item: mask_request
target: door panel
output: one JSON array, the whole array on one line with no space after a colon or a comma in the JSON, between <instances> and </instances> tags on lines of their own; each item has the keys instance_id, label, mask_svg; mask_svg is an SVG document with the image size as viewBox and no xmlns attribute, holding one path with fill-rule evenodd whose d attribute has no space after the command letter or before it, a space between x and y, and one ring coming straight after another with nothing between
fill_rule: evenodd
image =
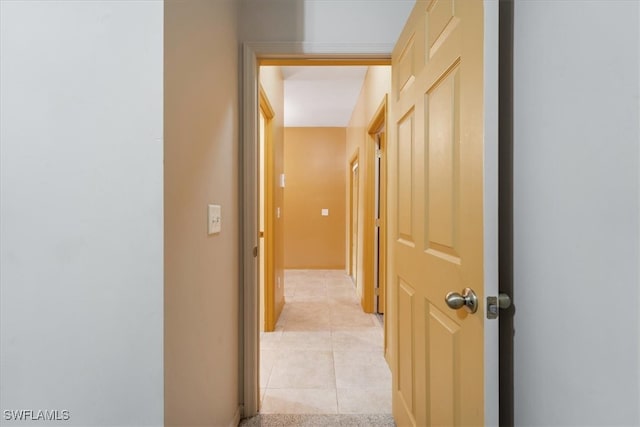
<instances>
[{"instance_id":1,"label":"door panel","mask_svg":"<svg viewBox=\"0 0 640 427\"><path fill-rule=\"evenodd\" d=\"M479 0L418 1L392 55L392 93L390 152L395 158L395 188L391 188L390 218L395 219L395 234L391 235L392 282L390 298L395 302L391 320L396 336L392 341L393 359L393 411L398 425L484 425L484 366L483 189L483 3ZM444 298L449 291L461 293L468 286L477 293L480 306L476 313L448 308Z\"/></svg>"},{"instance_id":2,"label":"door panel","mask_svg":"<svg viewBox=\"0 0 640 427\"><path fill-rule=\"evenodd\" d=\"M409 414L413 413L414 403L415 399L414 394L414 382L415 374L413 370L414 366L414 353L413 349L414 345L413 320L414 291L412 287L400 279L398 289L398 303L397 312L399 316L398 323L398 351L397 353L399 362L398 369L398 395L404 407Z\"/></svg>"},{"instance_id":3,"label":"door panel","mask_svg":"<svg viewBox=\"0 0 640 427\"><path fill-rule=\"evenodd\" d=\"M413 191L413 171L414 123L414 118L413 111L409 111L398 123L397 130L398 176L397 205L398 235L404 244L413 246L413 221L412 217L414 196Z\"/></svg>"},{"instance_id":4,"label":"door panel","mask_svg":"<svg viewBox=\"0 0 640 427\"><path fill-rule=\"evenodd\" d=\"M457 208L459 176L457 140L459 101L459 91L455 91L458 75L456 67L452 72L445 76L432 88L428 91L425 97L425 119L427 128L425 143L427 147L426 151L427 191L426 195L427 243L427 249L437 252L443 252L457 257L457 250L455 242L459 226L457 214Z\"/></svg>"},{"instance_id":5,"label":"door panel","mask_svg":"<svg viewBox=\"0 0 640 427\"><path fill-rule=\"evenodd\" d=\"M428 374L429 389L439 391L430 395L429 408L431 425L446 426L460 425L455 415L460 411L456 406L460 399L459 395L460 377L460 362L456 349L460 346L459 337L460 326L447 315L432 305L429 305L429 311L427 319L427 329L430 340L427 345L438 350L434 351L426 350L431 357Z\"/></svg>"}]
</instances>

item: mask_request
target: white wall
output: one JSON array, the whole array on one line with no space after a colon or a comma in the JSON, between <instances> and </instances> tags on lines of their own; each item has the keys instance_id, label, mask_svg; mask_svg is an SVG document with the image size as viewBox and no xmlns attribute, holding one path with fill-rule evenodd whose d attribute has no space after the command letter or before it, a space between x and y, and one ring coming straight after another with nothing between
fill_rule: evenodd
<instances>
[{"instance_id":1,"label":"white wall","mask_svg":"<svg viewBox=\"0 0 640 427\"><path fill-rule=\"evenodd\" d=\"M515 425L640 425L639 370L639 198L639 24L638 1L515 1L515 76L514 232L515 256Z\"/></svg>"},{"instance_id":2,"label":"white wall","mask_svg":"<svg viewBox=\"0 0 640 427\"><path fill-rule=\"evenodd\" d=\"M4 410L69 410L71 419L63 425L163 425L163 393L162 148L163 2L0 2L0 7L0 97L0 360L0 424L15 425L5 419Z\"/></svg>"},{"instance_id":3,"label":"white wall","mask_svg":"<svg viewBox=\"0 0 640 427\"><path fill-rule=\"evenodd\" d=\"M359 45L358 51L365 53L386 50L389 54L416 0L379 0L373 1L351 0L270 0L241 0L241 17L239 24L241 40L255 42L303 42L312 45L309 52L313 52L313 45L331 45L335 47Z\"/></svg>"}]
</instances>

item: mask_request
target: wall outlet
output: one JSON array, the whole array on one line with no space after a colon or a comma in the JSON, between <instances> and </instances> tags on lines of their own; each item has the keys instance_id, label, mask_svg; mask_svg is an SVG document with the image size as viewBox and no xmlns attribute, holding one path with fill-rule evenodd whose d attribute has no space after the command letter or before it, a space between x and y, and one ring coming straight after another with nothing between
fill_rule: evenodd
<instances>
[{"instance_id":1,"label":"wall outlet","mask_svg":"<svg viewBox=\"0 0 640 427\"><path fill-rule=\"evenodd\" d=\"M285 188L285 174L280 174L280 181L279 183L281 188Z\"/></svg>"},{"instance_id":2,"label":"wall outlet","mask_svg":"<svg viewBox=\"0 0 640 427\"><path fill-rule=\"evenodd\" d=\"M329 216L329 209L322 209L321 211L321 215L324 216Z\"/></svg>"},{"instance_id":3,"label":"wall outlet","mask_svg":"<svg viewBox=\"0 0 640 427\"><path fill-rule=\"evenodd\" d=\"M208 205L208 235L217 234L221 232L221 205Z\"/></svg>"}]
</instances>

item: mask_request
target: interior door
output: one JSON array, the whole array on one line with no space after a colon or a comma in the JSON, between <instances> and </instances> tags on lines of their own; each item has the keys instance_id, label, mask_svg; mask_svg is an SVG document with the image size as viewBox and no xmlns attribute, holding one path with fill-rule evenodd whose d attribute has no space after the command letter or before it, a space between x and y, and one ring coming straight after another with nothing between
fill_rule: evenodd
<instances>
[{"instance_id":1,"label":"interior door","mask_svg":"<svg viewBox=\"0 0 640 427\"><path fill-rule=\"evenodd\" d=\"M479 0L417 1L392 55L391 148L394 158L390 160L394 177L391 185L390 220L393 224L391 246L393 263L390 286L394 334L393 343L393 413L398 425L430 426L481 425L485 423L484 331L483 216L484 105L483 96L483 2ZM472 298L453 294L446 303L444 298L451 292L462 294L464 288L471 288L477 296L478 309L473 313L469 311Z\"/></svg>"}]
</instances>

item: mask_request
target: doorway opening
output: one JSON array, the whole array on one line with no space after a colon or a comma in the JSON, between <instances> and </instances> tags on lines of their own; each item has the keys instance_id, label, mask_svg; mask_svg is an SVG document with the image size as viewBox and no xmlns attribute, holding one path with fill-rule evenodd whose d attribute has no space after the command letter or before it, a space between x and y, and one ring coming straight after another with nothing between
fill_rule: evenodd
<instances>
[{"instance_id":1,"label":"doorway opening","mask_svg":"<svg viewBox=\"0 0 640 427\"><path fill-rule=\"evenodd\" d=\"M455 420L476 424L498 424L498 323L484 317L490 303L485 303L485 296L497 295L497 220L498 26L498 6L495 2L457 2L455 10L449 9L450 2L417 2L393 50L393 96L389 103L393 113L389 170L390 205L388 209L393 230L389 248L391 272L391 347L393 378L393 414L399 424L456 424ZM244 416L256 415L259 406L258 361L259 334L257 329L258 297L256 284L257 254L256 186L257 76L259 59L276 57L305 58L305 52L333 52L334 58L342 57L359 47L311 46L304 43L282 44L244 44L243 57L243 200L242 289L244 341L241 349L244 365L241 370ZM415 401L434 402L443 397L441 390L452 390L438 412L428 411L429 405L413 405ZM459 289L472 284L476 284L477 299L464 288L464 307L460 304ZM364 170L359 169L361 183L369 179ZM313 60L323 62L329 55L318 54ZM368 157L363 150L360 159L360 169ZM360 218L359 227L374 219ZM467 269L460 275L460 265Z\"/></svg>"},{"instance_id":2,"label":"doorway opening","mask_svg":"<svg viewBox=\"0 0 640 427\"><path fill-rule=\"evenodd\" d=\"M309 66L282 66L273 61L259 67L260 111L263 103L272 106L271 130L259 118L258 141L272 141L270 148L261 148L258 155L259 171L259 200L273 201L258 203L259 218L272 218L271 234L262 220L259 224L259 242L266 242L257 253L261 272L259 291L265 295L260 301L262 313L274 312L273 322L261 329L258 346L259 362L259 403L262 413L318 412L323 413L391 413L391 393L390 372L385 360L385 330L374 314L384 314L385 253L386 230L384 226L386 163L384 156L386 121L386 99L391 83L389 66L338 67L330 66L315 67L316 85L335 85L345 91L349 74L361 73L362 77L353 97L353 103L342 124L323 122L317 106L322 103L319 93L306 95L312 102L311 112L293 102L294 118L287 118L287 79L293 80L294 91ZM329 81L326 75L334 71L348 76ZM372 380L352 373L364 370L374 374ZM316 124L304 124L310 117ZM278 272L282 272L282 282L278 282Z\"/></svg>"}]
</instances>

